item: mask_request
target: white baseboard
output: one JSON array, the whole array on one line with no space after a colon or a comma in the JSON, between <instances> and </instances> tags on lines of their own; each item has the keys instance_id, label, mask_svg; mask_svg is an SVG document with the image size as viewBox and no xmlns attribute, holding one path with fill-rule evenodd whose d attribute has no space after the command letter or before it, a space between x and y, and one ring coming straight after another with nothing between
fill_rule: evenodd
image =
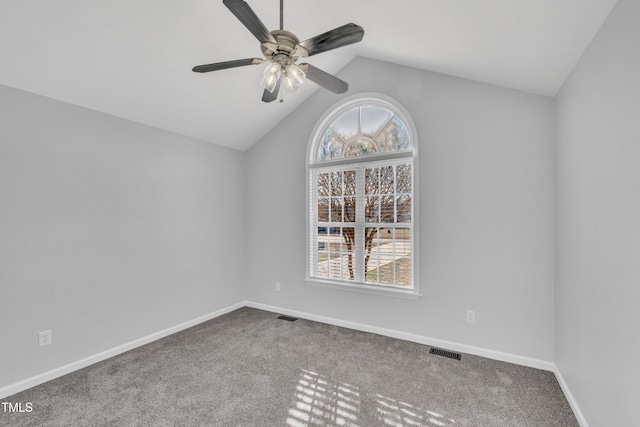
<instances>
[{"instance_id":1,"label":"white baseboard","mask_svg":"<svg viewBox=\"0 0 640 427\"><path fill-rule=\"evenodd\" d=\"M291 316L347 328L376 334L418 343L435 347L443 348L455 351L484 357L515 364L548 371L555 372L556 368L553 362L482 348L454 342L384 328L317 315L263 304L250 301L245 301L246 306L267 311L274 312Z\"/></svg>"},{"instance_id":2,"label":"white baseboard","mask_svg":"<svg viewBox=\"0 0 640 427\"><path fill-rule=\"evenodd\" d=\"M135 340L74 362L68 364L4 387L0 389L0 400L4 398L51 380L120 354L196 325L243 307L246 305L243 301L235 304L180 324Z\"/></svg>"},{"instance_id":3,"label":"white baseboard","mask_svg":"<svg viewBox=\"0 0 640 427\"><path fill-rule=\"evenodd\" d=\"M581 427L589 427L585 417L577 403L558 367L556 365L554 372L562 390L574 413Z\"/></svg>"},{"instance_id":4,"label":"white baseboard","mask_svg":"<svg viewBox=\"0 0 640 427\"><path fill-rule=\"evenodd\" d=\"M534 368L554 372L559 383L581 427L589 427L583 414L557 366L551 362L492 350L449 341L348 321L268 305L249 301L243 301L197 318L152 334L63 366L4 387L0 389L0 400L4 398L99 362L204 322L220 316L245 306L352 329L405 340L431 346L443 348Z\"/></svg>"}]
</instances>

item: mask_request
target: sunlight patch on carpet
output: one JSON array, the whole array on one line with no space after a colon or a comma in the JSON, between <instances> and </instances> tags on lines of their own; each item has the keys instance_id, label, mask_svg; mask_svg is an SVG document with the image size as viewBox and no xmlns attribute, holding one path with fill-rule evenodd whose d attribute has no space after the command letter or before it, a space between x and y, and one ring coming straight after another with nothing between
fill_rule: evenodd
<instances>
[{"instance_id":1,"label":"sunlight patch on carpet","mask_svg":"<svg viewBox=\"0 0 640 427\"><path fill-rule=\"evenodd\" d=\"M457 425L454 420L434 411L426 410L404 402L384 396L380 394L376 394L376 398L378 405L377 410L380 420L389 426L396 427L429 426L430 427L448 427Z\"/></svg>"},{"instance_id":2,"label":"sunlight patch on carpet","mask_svg":"<svg viewBox=\"0 0 640 427\"><path fill-rule=\"evenodd\" d=\"M352 427L359 427L357 423L360 409L360 396L358 387L342 382L335 381L321 374L308 370L302 369L296 385L296 399L294 407L289 409L286 424L291 427L303 427L332 425Z\"/></svg>"}]
</instances>

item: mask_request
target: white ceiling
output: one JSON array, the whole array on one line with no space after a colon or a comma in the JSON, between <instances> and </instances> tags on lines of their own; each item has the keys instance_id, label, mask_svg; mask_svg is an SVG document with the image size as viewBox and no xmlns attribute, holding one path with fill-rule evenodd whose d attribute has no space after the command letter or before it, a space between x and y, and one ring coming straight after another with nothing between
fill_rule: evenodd
<instances>
[{"instance_id":1,"label":"white ceiling","mask_svg":"<svg viewBox=\"0 0 640 427\"><path fill-rule=\"evenodd\" d=\"M307 81L300 92L287 97L284 103L263 104L259 84L263 66L252 66L203 74L192 73L192 66L221 61L261 56L258 42L219 0L0 0L0 83L95 110L240 150L249 148L318 88L314 83ZM357 55L388 61L548 96L555 95L617 0L285 0L285 27L303 40L349 22L355 22L365 29L364 42L309 58L308 62L331 73L337 72ZM269 29L279 26L279 0L248 0L249 4Z\"/></svg>"}]
</instances>

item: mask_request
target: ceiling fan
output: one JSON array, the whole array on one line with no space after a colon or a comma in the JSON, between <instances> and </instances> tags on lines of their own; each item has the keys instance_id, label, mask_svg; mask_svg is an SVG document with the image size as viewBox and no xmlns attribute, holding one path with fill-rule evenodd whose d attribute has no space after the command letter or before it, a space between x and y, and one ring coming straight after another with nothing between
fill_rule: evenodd
<instances>
[{"instance_id":1,"label":"ceiling fan","mask_svg":"<svg viewBox=\"0 0 640 427\"><path fill-rule=\"evenodd\" d=\"M301 42L294 34L283 29L283 0L280 0L280 30L268 31L264 25L246 2L242 0L223 0L223 3L261 43L261 49L265 58L250 58L196 66L191 71L202 73L268 62L261 84L264 88L262 102L271 102L277 99L281 84L287 93L295 92L304 81L308 79L335 93L345 93L348 89L349 84L307 63L295 64L301 57L305 58L361 41L364 35L364 31L362 27L352 23L347 24Z\"/></svg>"}]
</instances>

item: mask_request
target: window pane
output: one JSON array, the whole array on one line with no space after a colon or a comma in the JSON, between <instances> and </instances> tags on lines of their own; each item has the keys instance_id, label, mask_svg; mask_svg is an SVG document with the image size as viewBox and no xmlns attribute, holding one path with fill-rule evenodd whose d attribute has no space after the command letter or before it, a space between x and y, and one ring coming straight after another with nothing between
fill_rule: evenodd
<instances>
[{"instance_id":1,"label":"window pane","mask_svg":"<svg viewBox=\"0 0 640 427\"><path fill-rule=\"evenodd\" d=\"M356 195L356 183L355 185L356 177L356 172L353 170L349 170L344 172L343 178L344 180L344 195Z\"/></svg>"},{"instance_id":2,"label":"window pane","mask_svg":"<svg viewBox=\"0 0 640 427\"><path fill-rule=\"evenodd\" d=\"M327 173L320 173L319 175L318 173L317 183L317 187L318 195L321 196L328 196L329 194L329 174Z\"/></svg>"},{"instance_id":3,"label":"window pane","mask_svg":"<svg viewBox=\"0 0 640 427\"><path fill-rule=\"evenodd\" d=\"M378 269L378 275L380 284L390 285L394 285L394 273L395 263L393 259L393 256L389 256L385 258L381 256L380 261L380 265Z\"/></svg>"},{"instance_id":4,"label":"window pane","mask_svg":"<svg viewBox=\"0 0 640 427\"><path fill-rule=\"evenodd\" d=\"M375 141L379 148L380 152L385 152L409 149L410 147L408 132L404 125L396 115L375 138Z\"/></svg>"},{"instance_id":5,"label":"window pane","mask_svg":"<svg viewBox=\"0 0 640 427\"><path fill-rule=\"evenodd\" d=\"M359 108L356 107L341 116L331 127L343 140L347 141L358 134L359 120Z\"/></svg>"},{"instance_id":6,"label":"window pane","mask_svg":"<svg viewBox=\"0 0 640 427\"><path fill-rule=\"evenodd\" d=\"M359 137L349 143L346 148L344 153L344 157L354 157L365 156L373 154L377 152L375 145L371 140L365 137Z\"/></svg>"},{"instance_id":7,"label":"window pane","mask_svg":"<svg viewBox=\"0 0 640 427\"><path fill-rule=\"evenodd\" d=\"M365 282L379 283L380 279L379 275L380 271L378 268L378 256L372 256L367 260L365 256L365 262L367 262L364 278Z\"/></svg>"},{"instance_id":8,"label":"window pane","mask_svg":"<svg viewBox=\"0 0 640 427\"><path fill-rule=\"evenodd\" d=\"M328 242L328 227L317 227L317 232L318 250L321 251L328 251L329 247Z\"/></svg>"},{"instance_id":9,"label":"window pane","mask_svg":"<svg viewBox=\"0 0 640 427\"><path fill-rule=\"evenodd\" d=\"M379 232L379 244L378 248L379 256L379 260L378 275L380 283L385 284L392 285L394 281L394 236L393 229L388 229L382 228Z\"/></svg>"},{"instance_id":10,"label":"window pane","mask_svg":"<svg viewBox=\"0 0 640 427\"><path fill-rule=\"evenodd\" d=\"M393 195L386 195L380 197L380 222L389 223L393 223L395 218L394 205L394 199Z\"/></svg>"},{"instance_id":11,"label":"window pane","mask_svg":"<svg viewBox=\"0 0 640 427\"><path fill-rule=\"evenodd\" d=\"M329 220L329 199L327 198L319 198L318 201L318 222L328 222Z\"/></svg>"},{"instance_id":12,"label":"window pane","mask_svg":"<svg viewBox=\"0 0 640 427\"><path fill-rule=\"evenodd\" d=\"M365 227L365 255L372 253L375 249L377 255L378 235L378 227Z\"/></svg>"},{"instance_id":13,"label":"window pane","mask_svg":"<svg viewBox=\"0 0 640 427\"><path fill-rule=\"evenodd\" d=\"M397 286L409 288L411 287L411 258L407 256L398 258L395 262L395 285Z\"/></svg>"},{"instance_id":14,"label":"window pane","mask_svg":"<svg viewBox=\"0 0 640 427\"><path fill-rule=\"evenodd\" d=\"M330 129L326 131L322 137L317 150L316 156L316 160L324 160L331 157L328 151L328 139L332 133Z\"/></svg>"},{"instance_id":15,"label":"window pane","mask_svg":"<svg viewBox=\"0 0 640 427\"><path fill-rule=\"evenodd\" d=\"M379 148L380 152L387 152L395 150L397 142L394 136L394 122L389 122L381 132L374 139Z\"/></svg>"},{"instance_id":16,"label":"window pane","mask_svg":"<svg viewBox=\"0 0 640 427\"><path fill-rule=\"evenodd\" d=\"M354 248L355 242L355 228L351 227L343 227L342 231L341 252L345 253L348 252L352 252L356 249Z\"/></svg>"},{"instance_id":17,"label":"window pane","mask_svg":"<svg viewBox=\"0 0 640 427\"><path fill-rule=\"evenodd\" d=\"M408 131L405 126L403 122L396 116L392 121L396 128L395 138L397 142L396 150L405 150L411 148L410 144Z\"/></svg>"},{"instance_id":18,"label":"window pane","mask_svg":"<svg viewBox=\"0 0 640 427\"><path fill-rule=\"evenodd\" d=\"M329 261L329 278L331 279L335 279L340 280L342 277L342 270L341 257L339 256L332 256L330 260Z\"/></svg>"},{"instance_id":19,"label":"window pane","mask_svg":"<svg viewBox=\"0 0 640 427\"><path fill-rule=\"evenodd\" d=\"M388 166L380 168L380 193L387 194L394 194L394 166Z\"/></svg>"},{"instance_id":20,"label":"window pane","mask_svg":"<svg viewBox=\"0 0 640 427\"><path fill-rule=\"evenodd\" d=\"M328 249L329 251L328 228L326 227L318 227L316 236L317 242L317 257L316 276L324 278L328 277L328 270L327 268L329 256Z\"/></svg>"},{"instance_id":21,"label":"window pane","mask_svg":"<svg viewBox=\"0 0 640 427\"><path fill-rule=\"evenodd\" d=\"M411 223L411 206L412 202L411 199L411 195L405 194L406 195L401 195L397 197L396 202L396 223Z\"/></svg>"},{"instance_id":22,"label":"window pane","mask_svg":"<svg viewBox=\"0 0 640 427\"><path fill-rule=\"evenodd\" d=\"M330 209L330 221L333 222L342 222L342 199L340 198L331 198L330 200L331 204Z\"/></svg>"},{"instance_id":23,"label":"window pane","mask_svg":"<svg viewBox=\"0 0 640 427\"><path fill-rule=\"evenodd\" d=\"M342 246L341 250L342 256L342 280L355 280L355 261L354 257L355 243L355 228L351 227L346 227L342 229Z\"/></svg>"},{"instance_id":24,"label":"window pane","mask_svg":"<svg viewBox=\"0 0 640 427\"><path fill-rule=\"evenodd\" d=\"M379 133L393 115L392 112L384 108L378 107L369 106L365 107L361 107L361 130L362 134L372 137Z\"/></svg>"},{"instance_id":25,"label":"window pane","mask_svg":"<svg viewBox=\"0 0 640 427\"><path fill-rule=\"evenodd\" d=\"M331 182L330 187L332 196L338 196L342 195L342 172L332 172L331 175Z\"/></svg>"},{"instance_id":26,"label":"window pane","mask_svg":"<svg viewBox=\"0 0 640 427\"><path fill-rule=\"evenodd\" d=\"M367 168L365 171L365 194L369 195L370 194L377 194L379 186L379 168Z\"/></svg>"},{"instance_id":27,"label":"window pane","mask_svg":"<svg viewBox=\"0 0 640 427\"><path fill-rule=\"evenodd\" d=\"M411 168L411 164L404 164L396 166L396 191L399 193L409 193L412 191Z\"/></svg>"},{"instance_id":28,"label":"window pane","mask_svg":"<svg viewBox=\"0 0 640 427\"><path fill-rule=\"evenodd\" d=\"M379 265L378 258L378 227L366 227L364 235L365 239L364 244L364 262L365 280L371 282L377 282L377 270Z\"/></svg>"},{"instance_id":29,"label":"window pane","mask_svg":"<svg viewBox=\"0 0 640 427\"><path fill-rule=\"evenodd\" d=\"M365 222L380 222L380 218L379 207L380 209L379 200L379 196L371 196L366 198L365 203Z\"/></svg>"},{"instance_id":30,"label":"window pane","mask_svg":"<svg viewBox=\"0 0 640 427\"><path fill-rule=\"evenodd\" d=\"M399 228L395 230L395 245L396 286L411 287L411 273L412 269L411 260L411 230L406 228Z\"/></svg>"},{"instance_id":31,"label":"window pane","mask_svg":"<svg viewBox=\"0 0 640 427\"><path fill-rule=\"evenodd\" d=\"M330 129L328 129L323 136L319 146L318 151L316 158L320 161L341 158L343 155L344 143L341 138Z\"/></svg>"},{"instance_id":32,"label":"window pane","mask_svg":"<svg viewBox=\"0 0 640 427\"><path fill-rule=\"evenodd\" d=\"M356 198L350 197L348 197L344 199L344 222L355 222L356 214Z\"/></svg>"},{"instance_id":33,"label":"window pane","mask_svg":"<svg viewBox=\"0 0 640 427\"><path fill-rule=\"evenodd\" d=\"M355 280L355 253L349 253L342 256L342 280L353 281Z\"/></svg>"},{"instance_id":34,"label":"window pane","mask_svg":"<svg viewBox=\"0 0 640 427\"><path fill-rule=\"evenodd\" d=\"M328 227L329 234L328 238L329 244L329 249L328 272L329 278L336 279L341 279L341 270L342 268L341 263L340 248L342 239L340 227Z\"/></svg>"}]
</instances>

